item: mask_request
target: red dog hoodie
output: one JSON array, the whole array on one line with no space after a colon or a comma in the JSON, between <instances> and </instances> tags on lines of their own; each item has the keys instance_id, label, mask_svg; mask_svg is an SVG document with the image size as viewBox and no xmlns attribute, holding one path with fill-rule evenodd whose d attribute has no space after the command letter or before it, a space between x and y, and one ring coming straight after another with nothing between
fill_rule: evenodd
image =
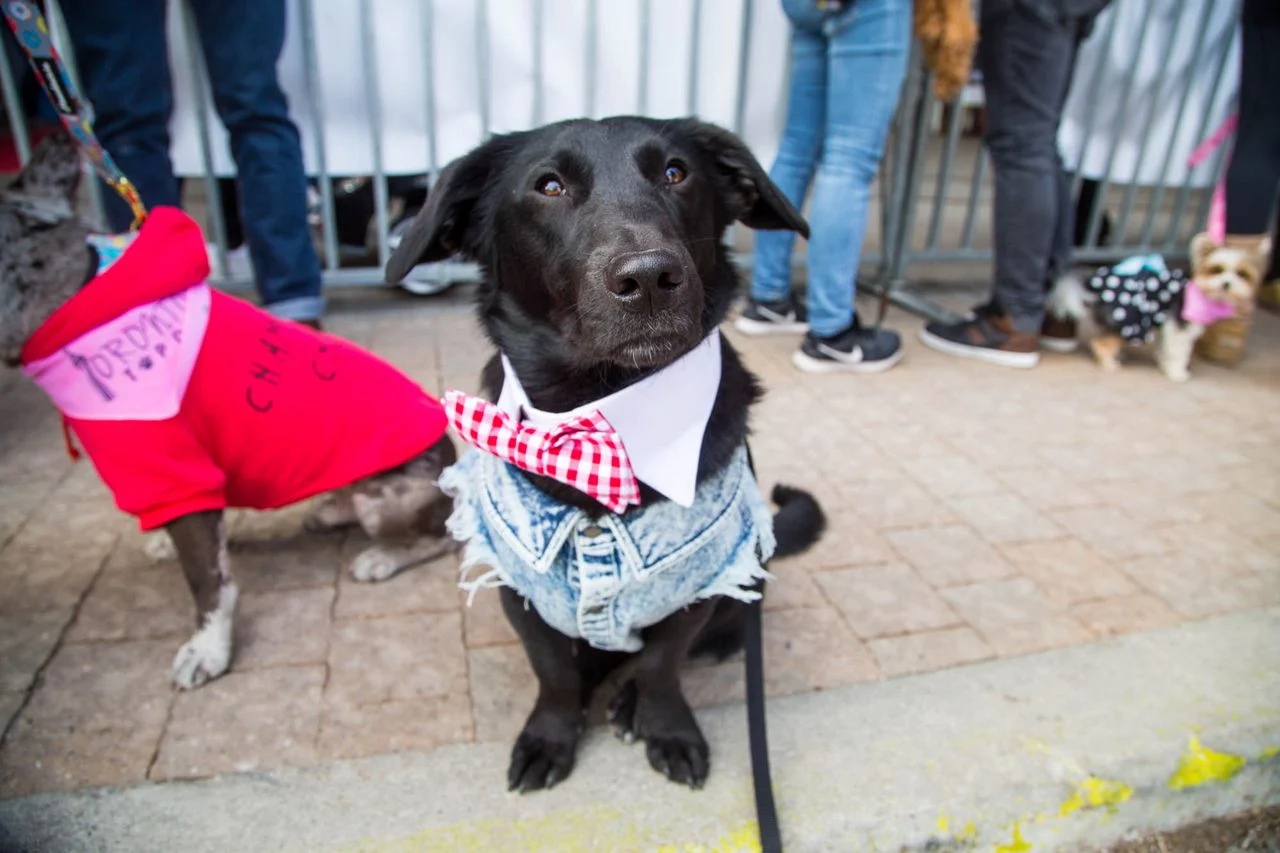
<instances>
[{"instance_id":1,"label":"red dog hoodie","mask_svg":"<svg viewBox=\"0 0 1280 853\"><path fill-rule=\"evenodd\" d=\"M31 336L22 353L23 370L49 395L84 448L123 511L138 516L143 531L153 529L192 512L230 507L271 509L299 501L406 462L442 438L447 420L440 403L390 364L352 344L273 315L210 288L206 246L198 225L178 209L156 207L126 249Z\"/></svg>"}]
</instances>

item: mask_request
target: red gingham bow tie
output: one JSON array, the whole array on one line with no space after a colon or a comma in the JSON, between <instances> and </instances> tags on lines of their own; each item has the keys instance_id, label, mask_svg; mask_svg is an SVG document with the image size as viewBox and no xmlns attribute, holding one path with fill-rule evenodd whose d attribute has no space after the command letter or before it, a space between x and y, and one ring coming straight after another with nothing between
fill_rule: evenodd
<instances>
[{"instance_id":1,"label":"red gingham bow tie","mask_svg":"<svg viewBox=\"0 0 1280 853\"><path fill-rule=\"evenodd\" d=\"M545 429L518 423L494 404L456 391L447 391L444 397L444 406L451 424L463 440L529 472L549 477L583 491L615 513L621 513L630 505L640 505L639 484L620 438L605 418L595 411Z\"/></svg>"}]
</instances>

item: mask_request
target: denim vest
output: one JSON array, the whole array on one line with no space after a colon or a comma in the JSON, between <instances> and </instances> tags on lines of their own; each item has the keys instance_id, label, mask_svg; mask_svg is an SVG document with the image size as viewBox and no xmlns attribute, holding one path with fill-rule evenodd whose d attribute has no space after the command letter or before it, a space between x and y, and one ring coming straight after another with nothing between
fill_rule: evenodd
<instances>
[{"instance_id":1,"label":"denim vest","mask_svg":"<svg viewBox=\"0 0 1280 853\"><path fill-rule=\"evenodd\" d=\"M456 501L447 526L452 537L466 543L461 587L472 592L484 587L507 586L521 594L554 629L603 650L633 652L643 647L640 631L697 601L719 595L750 602L761 596L750 587L769 576L763 566L775 548L771 513L750 470L744 445L720 472L700 483L691 508L666 500L594 519L584 511L548 497L514 467L483 451L470 451L440 476L440 487ZM491 569L476 580L466 580L469 568L486 565Z\"/></svg>"}]
</instances>

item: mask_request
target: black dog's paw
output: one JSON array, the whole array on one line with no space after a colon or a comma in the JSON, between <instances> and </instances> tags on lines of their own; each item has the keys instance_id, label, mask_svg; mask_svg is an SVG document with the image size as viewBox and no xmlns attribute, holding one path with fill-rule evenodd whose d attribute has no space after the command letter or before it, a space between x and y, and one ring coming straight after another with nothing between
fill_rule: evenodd
<instances>
[{"instance_id":1,"label":"black dog's paw","mask_svg":"<svg viewBox=\"0 0 1280 853\"><path fill-rule=\"evenodd\" d=\"M607 718L617 737L627 743L633 743L637 737L635 729L635 716L638 692L634 680L628 680L620 689L611 701L607 710Z\"/></svg>"},{"instance_id":2,"label":"black dog's paw","mask_svg":"<svg viewBox=\"0 0 1280 853\"><path fill-rule=\"evenodd\" d=\"M652 767L672 781L698 789L704 785L710 771L709 748L687 703L678 695L658 699L642 696L635 682L631 679L623 685L608 707L608 718L617 736L629 743L642 738L646 743L646 754Z\"/></svg>"},{"instance_id":3,"label":"black dog's paw","mask_svg":"<svg viewBox=\"0 0 1280 853\"><path fill-rule=\"evenodd\" d=\"M551 788L569 776L574 766L577 739L547 738L532 734L526 729L519 736L513 748L508 773L508 790L524 793Z\"/></svg>"},{"instance_id":4,"label":"black dog's paw","mask_svg":"<svg viewBox=\"0 0 1280 853\"><path fill-rule=\"evenodd\" d=\"M701 789L705 783L710 771L709 747L695 725L691 731L674 737L666 738L651 736L647 739L646 754L652 767L672 781L696 789Z\"/></svg>"}]
</instances>

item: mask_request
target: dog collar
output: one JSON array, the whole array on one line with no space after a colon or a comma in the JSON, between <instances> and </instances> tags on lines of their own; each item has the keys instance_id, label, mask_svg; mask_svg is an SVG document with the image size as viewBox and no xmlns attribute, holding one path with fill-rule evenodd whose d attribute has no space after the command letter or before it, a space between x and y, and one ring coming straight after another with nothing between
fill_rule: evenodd
<instances>
[{"instance_id":1,"label":"dog collar","mask_svg":"<svg viewBox=\"0 0 1280 853\"><path fill-rule=\"evenodd\" d=\"M96 251L98 258L97 275L101 275L117 261L134 241L137 236L137 232L130 232L122 234L91 234L86 237L86 243Z\"/></svg>"},{"instance_id":2,"label":"dog collar","mask_svg":"<svg viewBox=\"0 0 1280 853\"><path fill-rule=\"evenodd\" d=\"M714 331L689 353L654 374L618 392L565 413L546 412L533 407L509 360L503 354L504 384L496 404L507 416L542 429L553 429L562 424L598 413L606 419L622 442L636 478L682 506L691 507L696 489L698 468L703 437L719 387L721 375L721 343L719 330Z\"/></svg>"}]
</instances>

